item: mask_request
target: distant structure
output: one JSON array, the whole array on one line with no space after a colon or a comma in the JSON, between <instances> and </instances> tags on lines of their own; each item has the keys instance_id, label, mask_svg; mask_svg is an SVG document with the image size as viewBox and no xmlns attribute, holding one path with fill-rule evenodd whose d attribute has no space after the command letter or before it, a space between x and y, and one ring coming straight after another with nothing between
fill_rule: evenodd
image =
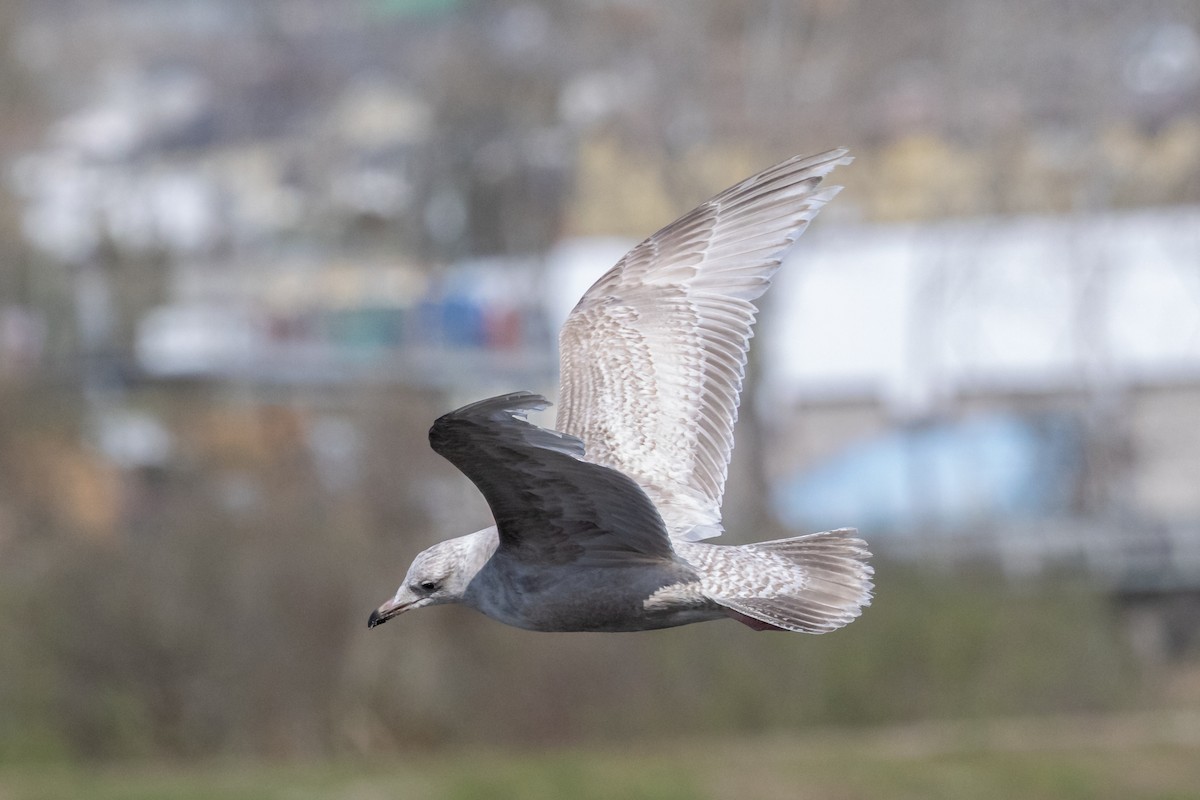
<instances>
[{"instance_id":1,"label":"distant structure","mask_svg":"<svg viewBox=\"0 0 1200 800\"><path fill-rule=\"evenodd\" d=\"M1129 600L1149 604L1167 650L1200 645L1200 634L1179 608L1200 610L1200 279L1200 208L1169 208L1090 216L988 220L928 225L821 229L780 273L778 290L764 320L766 392L781 423L772 431L769 472L774 477L776 513L792 526L817 529L849 514L872 521L879 552L936 564L990 560L1016 576L1060 567L1086 571Z\"/></svg>"}]
</instances>

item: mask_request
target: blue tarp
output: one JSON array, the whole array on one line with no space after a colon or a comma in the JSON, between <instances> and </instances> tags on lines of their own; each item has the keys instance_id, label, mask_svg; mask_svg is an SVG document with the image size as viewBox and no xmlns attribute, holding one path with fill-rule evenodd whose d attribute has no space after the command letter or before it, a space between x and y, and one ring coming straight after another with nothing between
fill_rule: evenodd
<instances>
[{"instance_id":1,"label":"blue tarp","mask_svg":"<svg viewBox=\"0 0 1200 800\"><path fill-rule=\"evenodd\" d=\"M827 461L779 483L772 494L776 515L791 528L809 530L855 525L875 532L932 529L967 531L993 522L1051 516L1069 512L1076 499L1083 469L1081 425L1068 414L1043 414L1027 416L993 414L927 424L893 431L851 447Z\"/></svg>"}]
</instances>

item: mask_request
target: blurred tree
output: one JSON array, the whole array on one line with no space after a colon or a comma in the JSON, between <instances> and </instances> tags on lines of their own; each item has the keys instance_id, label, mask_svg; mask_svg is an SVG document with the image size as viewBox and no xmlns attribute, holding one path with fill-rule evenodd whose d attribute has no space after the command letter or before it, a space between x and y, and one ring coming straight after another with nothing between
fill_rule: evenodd
<instances>
[{"instance_id":1,"label":"blurred tree","mask_svg":"<svg viewBox=\"0 0 1200 800\"><path fill-rule=\"evenodd\" d=\"M0 107L5 110L0 116L0 163L6 163L20 151L32 145L43 130L44 116L37 90L18 60L16 43L23 17L22 3L8 3L0 7ZM29 303L33 294L32 255L23 235L20 224L21 207L9 192L11 181L3 179L0 183L0 307L12 302Z\"/></svg>"}]
</instances>

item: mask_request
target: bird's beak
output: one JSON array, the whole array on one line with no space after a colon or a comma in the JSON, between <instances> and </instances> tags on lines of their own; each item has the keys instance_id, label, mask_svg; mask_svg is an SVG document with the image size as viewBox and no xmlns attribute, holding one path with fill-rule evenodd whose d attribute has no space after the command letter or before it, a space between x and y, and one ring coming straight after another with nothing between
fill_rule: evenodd
<instances>
[{"instance_id":1,"label":"bird's beak","mask_svg":"<svg viewBox=\"0 0 1200 800\"><path fill-rule=\"evenodd\" d=\"M370 614L368 621L368 628L372 628L383 623L392 618L408 610L416 605L417 599L408 599L402 600L397 597L386 602Z\"/></svg>"}]
</instances>

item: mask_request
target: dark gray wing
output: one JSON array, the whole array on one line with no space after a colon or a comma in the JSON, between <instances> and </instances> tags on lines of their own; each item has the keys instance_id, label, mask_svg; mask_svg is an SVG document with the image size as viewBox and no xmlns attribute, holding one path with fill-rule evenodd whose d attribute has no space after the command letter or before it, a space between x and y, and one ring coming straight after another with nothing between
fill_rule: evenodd
<instances>
[{"instance_id":1,"label":"dark gray wing","mask_svg":"<svg viewBox=\"0 0 1200 800\"><path fill-rule=\"evenodd\" d=\"M527 413L551 405L543 396L521 391L473 403L437 419L429 433L431 447L466 475L481 490L496 520L501 548L528 563L627 563L632 559L675 559L663 520L647 495L632 479L613 469L583 461L584 445L578 438L533 425L526 420Z\"/></svg>"}]
</instances>

